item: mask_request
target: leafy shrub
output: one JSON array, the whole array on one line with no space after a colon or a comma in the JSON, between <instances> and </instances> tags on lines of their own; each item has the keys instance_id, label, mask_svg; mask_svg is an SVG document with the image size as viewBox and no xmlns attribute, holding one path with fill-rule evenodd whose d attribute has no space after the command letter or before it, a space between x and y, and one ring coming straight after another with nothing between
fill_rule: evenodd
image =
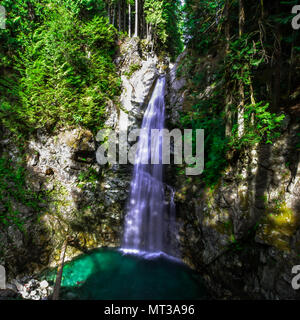
<instances>
[{"instance_id":1,"label":"leafy shrub","mask_svg":"<svg viewBox=\"0 0 300 320\"><path fill-rule=\"evenodd\" d=\"M0 160L0 229L4 228L10 225L15 225L21 230L24 223L20 216L20 212L16 208L16 203L21 204L31 209L36 210L38 209L39 196L32 191L26 187L25 174L25 169L21 165L17 165L10 163L12 162L3 157L1 157Z\"/></svg>"},{"instance_id":2,"label":"leafy shrub","mask_svg":"<svg viewBox=\"0 0 300 320\"><path fill-rule=\"evenodd\" d=\"M124 75L128 78L130 78L134 73L142 68L142 66L138 63L130 65L129 70L128 72L124 72Z\"/></svg>"},{"instance_id":3,"label":"leafy shrub","mask_svg":"<svg viewBox=\"0 0 300 320\"><path fill-rule=\"evenodd\" d=\"M269 144L272 144L272 141L280 136L280 132L278 129L280 128L282 120L285 118L285 114L278 115L272 113L268 111L269 104L267 103L260 102L253 105L249 105L245 107L245 112L244 116L245 124L245 131L242 137L238 138L238 129L237 125L234 126L232 138L230 144L233 148L239 149L262 142Z\"/></svg>"},{"instance_id":4,"label":"leafy shrub","mask_svg":"<svg viewBox=\"0 0 300 320\"><path fill-rule=\"evenodd\" d=\"M96 130L101 127L106 117L106 105L109 100L113 100L120 93L120 80L117 75L113 59L115 52L115 43L117 32L113 26L109 24L107 18L96 16L89 20L82 20L73 12L64 7L53 7L48 13L43 23L35 29L28 31L28 36L24 38L21 32L16 39L22 39L21 46L16 51L14 56L15 66L15 73L9 73L9 76L1 76L0 83L2 84L0 101L1 109L0 121L11 130L20 132L31 131L37 128L44 127L51 129L68 124L78 124Z\"/></svg>"}]
</instances>

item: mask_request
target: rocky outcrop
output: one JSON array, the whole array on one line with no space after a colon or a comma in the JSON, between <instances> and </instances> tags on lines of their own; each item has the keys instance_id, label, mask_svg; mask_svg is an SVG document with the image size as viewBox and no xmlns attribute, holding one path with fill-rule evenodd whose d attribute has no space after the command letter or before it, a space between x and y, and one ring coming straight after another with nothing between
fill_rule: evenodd
<instances>
[{"instance_id":1,"label":"rocky outcrop","mask_svg":"<svg viewBox=\"0 0 300 320\"><path fill-rule=\"evenodd\" d=\"M30 300L48 300L51 296L53 292L53 287L49 285L49 283L45 280L41 281L28 278L30 277L24 277L20 279L14 279L9 283L7 285L7 290L0 290L0 301L2 296L3 299L14 298Z\"/></svg>"},{"instance_id":2,"label":"rocky outcrop","mask_svg":"<svg viewBox=\"0 0 300 320\"><path fill-rule=\"evenodd\" d=\"M178 124L180 118L179 113L183 108L185 104L186 96L186 90L187 79L183 76L179 75L179 70L182 63L188 52L184 51L176 60L175 63L169 63L168 81L167 92L166 96L167 106L166 105L168 112L167 117L171 126L174 126Z\"/></svg>"},{"instance_id":3,"label":"rocky outcrop","mask_svg":"<svg viewBox=\"0 0 300 320\"><path fill-rule=\"evenodd\" d=\"M296 128L291 125L290 132L285 133L273 146L263 146L245 156L233 166L228 168L224 177L216 188L212 190L203 190L193 195L192 199L186 200L194 203L193 213L189 215L185 222L185 234L190 228L195 236L184 242L184 250L187 254L186 259L198 269L207 271L207 280L211 288L216 291L218 297L224 296L224 288L228 289L232 296L239 297L274 299L290 299L299 297L299 292L292 289L291 282L293 277L292 268L300 263L298 248L300 243L299 198L299 170L293 175L294 170L286 167L287 159L295 158L290 166L299 166L293 146L286 141L291 137L296 138Z\"/></svg>"},{"instance_id":4,"label":"rocky outcrop","mask_svg":"<svg viewBox=\"0 0 300 320\"><path fill-rule=\"evenodd\" d=\"M144 112L151 97L156 81L160 74L164 72L166 61L160 61L156 55L149 52L151 44L144 40L140 40L137 38L133 38L121 44L120 49L120 55L116 61L122 80L122 93L120 98L121 106L119 117L119 121L117 126L117 130L127 130L129 131L136 128L139 128L142 121Z\"/></svg>"},{"instance_id":5,"label":"rocky outcrop","mask_svg":"<svg viewBox=\"0 0 300 320\"><path fill-rule=\"evenodd\" d=\"M6 267L9 273L16 275L20 272L34 272L44 267L55 266L59 259L61 246L65 238L69 236L70 242L66 254L67 261L83 251L100 246L119 246L123 214L123 207L127 197L130 172L116 173L113 167L100 167L95 161L96 143L93 135L90 131L80 128L64 129L51 136L45 132L38 132L37 136L28 142L25 156L27 168L27 186L40 196L40 201L39 209L34 211L25 207L22 211L22 206L18 203L21 218L24 222L20 231L16 226L12 226L0 233L4 252L1 261ZM10 144L5 144L6 150L13 158L13 154L9 152Z\"/></svg>"},{"instance_id":6,"label":"rocky outcrop","mask_svg":"<svg viewBox=\"0 0 300 320\"><path fill-rule=\"evenodd\" d=\"M192 267L202 272L208 286L217 298L258 299L300 299L299 291L293 290L291 283L293 277L292 266L300 264L299 248L300 242L300 205L299 198L300 188L299 147L299 124L287 116L281 128L281 136L271 145L258 145L237 156L229 156L226 170L215 188L207 188L201 182L201 177L194 179L184 176L169 177L176 183L177 189L176 197L178 217L182 224L181 233L181 245L184 261ZM187 88L180 86L185 82L179 76L176 81L171 82L172 101L178 101L176 108L185 109L187 101L183 97L183 93ZM209 87L203 90L203 95L209 95L213 88ZM175 67L181 64L179 60Z\"/></svg>"},{"instance_id":7,"label":"rocky outcrop","mask_svg":"<svg viewBox=\"0 0 300 320\"><path fill-rule=\"evenodd\" d=\"M78 127L62 128L51 134L41 130L30 138L22 152L16 145L10 133L5 133L0 142L0 153L11 159L14 164L23 160L26 171L26 188L30 189L41 198L36 209L26 206L16 200L14 205L17 209L21 220L23 224L21 230L17 225L12 225L0 231L1 252L0 257L0 264L5 266L9 277L25 274L32 274L50 266L56 266L59 260L61 247L65 239L69 239L65 257L66 261L89 249L106 246L117 247L121 243L124 209L128 195L132 169L130 165L99 165L96 160L96 151L101 142L97 142L95 136L91 131ZM137 39L131 39L121 44L119 56L116 61L123 83L123 89L119 104L108 103L107 108L108 117L105 124L106 128L118 131L139 127L145 109L152 92L156 80L159 75L162 64L156 56L147 54L147 42L141 42Z\"/></svg>"}]
</instances>

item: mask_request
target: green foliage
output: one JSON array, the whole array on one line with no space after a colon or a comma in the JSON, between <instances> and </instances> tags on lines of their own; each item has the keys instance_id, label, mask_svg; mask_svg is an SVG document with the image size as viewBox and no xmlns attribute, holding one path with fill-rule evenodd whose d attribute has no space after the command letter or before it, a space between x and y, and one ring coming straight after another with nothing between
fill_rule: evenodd
<instances>
[{"instance_id":1,"label":"green foliage","mask_svg":"<svg viewBox=\"0 0 300 320\"><path fill-rule=\"evenodd\" d=\"M267 103L260 102L254 105L249 105L245 106L245 111L244 115L245 123L245 132L241 138L238 137L238 127L236 123L233 128L233 133L231 141L229 145L234 148L239 150L239 149L247 147L250 145L254 145L263 142L271 145L273 141L280 136L279 130L282 120L286 117L283 114L279 115L273 114L268 111L269 104Z\"/></svg>"},{"instance_id":2,"label":"green foliage","mask_svg":"<svg viewBox=\"0 0 300 320\"><path fill-rule=\"evenodd\" d=\"M120 93L120 80L117 75L113 59L115 52L115 42L117 33L114 27L108 23L107 18L95 16L88 20L79 18L74 7L69 11L66 6L59 7L54 5L57 1L50 1L44 21L38 26L34 25L32 29L26 27L27 36L21 32L16 34L16 40L18 44L11 59L14 63L14 73L4 74L0 77L1 89L1 110L0 121L12 131L20 132L31 131L37 128L44 127L50 129L68 124L79 124L91 129L96 130L101 127L106 117L105 111L107 102L114 99ZM80 1L78 5L82 6L84 2Z\"/></svg>"},{"instance_id":3,"label":"green foliage","mask_svg":"<svg viewBox=\"0 0 300 320\"><path fill-rule=\"evenodd\" d=\"M216 37L216 31L220 25L221 13L224 6L225 0L213 0L215 1L207 0L200 1L194 0L186 0L184 8L185 15L184 28L185 39L189 46L199 50L205 51L211 47L215 43ZM215 36L211 36L212 33Z\"/></svg>"},{"instance_id":4,"label":"green foliage","mask_svg":"<svg viewBox=\"0 0 300 320\"><path fill-rule=\"evenodd\" d=\"M182 44L180 25L181 20L180 15L181 14L180 1L178 0L145 0L144 4L144 8L146 16L146 21L152 25L154 34L154 41L158 43L159 50L167 49L173 59L181 53L183 48L183 42Z\"/></svg>"},{"instance_id":5,"label":"green foliage","mask_svg":"<svg viewBox=\"0 0 300 320\"><path fill-rule=\"evenodd\" d=\"M255 36L254 32L249 34L246 34L239 38L234 41L230 42L230 52L226 56L226 68L232 71L232 75L231 78L233 81L238 80L242 80L245 85L250 85L251 75L251 71L258 68L261 63L263 62L263 58L261 54L261 44L259 41L255 42Z\"/></svg>"},{"instance_id":6,"label":"green foliage","mask_svg":"<svg viewBox=\"0 0 300 320\"><path fill-rule=\"evenodd\" d=\"M105 1L99 0L57 0L57 2L61 5L65 5L67 9L68 9L73 13L80 16L82 18L90 19L94 17L95 15L100 16L104 16L106 12L105 11Z\"/></svg>"},{"instance_id":7,"label":"green foliage","mask_svg":"<svg viewBox=\"0 0 300 320\"><path fill-rule=\"evenodd\" d=\"M280 134L281 124L285 116L280 107L292 105L290 100L297 98L297 82L299 78L299 72L295 71L296 56L299 35L291 31L291 7L296 1L270 3L263 1L254 2L221 0L216 1L208 0L199 1L193 0L185 0L184 32L188 53L181 66L178 75L188 79L187 90L189 94L188 103L192 105L192 110L182 114L181 119L184 127L205 129L205 168L202 178L209 186L217 183L225 168L228 161L235 161L238 154L250 147L259 143L272 143ZM243 3L245 15L240 10ZM287 66L287 72L283 72L283 66ZM288 98L287 91L294 92Z\"/></svg>"},{"instance_id":8,"label":"green foliage","mask_svg":"<svg viewBox=\"0 0 300 320\"><path fill-rule=\"evenodd\" d=\"M25 171L21 164L18 165L12 164L12 162L1 156L0 161L0 229L6 228L11 225L16 225L21 231L24 222L21 218L20 213L17 208L17 204L25 206L33 210L38 210L38 202L40 201L39 196L26 187L26 179Z\"/></svg>"},{"instance_id":9,"label":"green foliage","mask_svg":"<svg viewBox=\"0 0 300 320\"><path fill-rule=\"evenodd\" d=\"M200 129L204 129L205 135L205 166L203 176L203 180L206 184L211 186L216 184L221 175L222 171L226 164L225 154L228 148L228 141L225 137L224 132L224 121L221 114L217 113L218 107L217 102L218 100L217 95L209 99L198 101L198 103L194 105L192 111L185 113L181 113L181 123L184 128L192 128L193 130ZM193 141L194 149L195 147L195 141Z\"/></svg>"},{"instance_id":10,"label":"green foliage","mask_svg":"<svg viewBox=\"0 0 300 320\"><path fill-rule=\"evenodd\" d=\"M134 64L133 64L129 66L129 70L128 72L124 72L124 75L128 78L130 78L134 73L142 68L142 67L143 66L138 63Z\"/></svg>"},{"instance_id":11,"label":"green foliage","mask_svg":"<svg viewBox=\"0 0 300 320\"><path fill-rule=\"evenodd\" d=\"M253 80L252 80L254 72L264 63L264 58L262 52L262 47L260 42L255 42L255 33L248 33L230 43L230 52L226 55L224 75L227 69L227 85L238 91L238 87L241 82L247 90L244 99L248 104L244 106L244 132L241 138L239 135L237 123L233 125L232 135L229 146L238 149L246 148L252 145L262 142L271 144L280 134L278 130L282 121L286 117L282 114L276 114L269 111L270 102L261 101L257 103L254 99L254 91L252 101L250 92ZM234 113L236 106L232 105L230 110ZM236 94L236 99L239 99L238 94Z\"/></svg>"},{"instance_id":12,"label":"green foliage","mask_svg":"<svg viewBox=\"0 0 300 320\"><path fill-rule=\"evenodd\" d=\"M47 15L48 7L44 7L42 2L38 2L38 3L32 0L19 0L15 1L11 0L1 0L0 5L5 7L7 14L6 25L6 29L0 29L0 74L1 78L4 78L4 68L13 68L14 60L17 50L21 48L29 33L38 26L43 14ZM2 83L0 89L2 89Z\"/></svg>"},{"instance_id":13,"label":"green foliage","mask_svg":"<svg viewBox=\"0 0 300 320\"><path fill-rule=\"evenodd\" d=\"M95 169L91 168L88 169L88 170L80 172L80 173L78 177L78 187L83 188L84 188L85 184L89 183L93 185L94 189L96 186L96 184L99 179L99 175Z\"/></svg>"}]
</instances>

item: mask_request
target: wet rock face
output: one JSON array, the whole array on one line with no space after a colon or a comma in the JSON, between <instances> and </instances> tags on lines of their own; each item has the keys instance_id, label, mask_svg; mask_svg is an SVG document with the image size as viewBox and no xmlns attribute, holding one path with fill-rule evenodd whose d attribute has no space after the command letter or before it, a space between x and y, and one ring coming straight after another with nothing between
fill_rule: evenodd
<instances>
[{"instance_id":1,"label":"wet rock face","mask_svg":"<svg viewBox=\"0 0 300 320\"><path fill-rule=\"evenodd\" d=\"M31 140L28 145L29 153L27 160L32 172L32 183L37 175L46 176L49 181L55 176L59 180L64 183L73 183L76 181L78 171L84 169L87 165L95 162L95 149L96 147L94 138L90 131L77 128L76 129L63 131L54 136L47 136L47 134L42 132L38 132L37 139Z\"/></svg>"},{"instance_id":2,"label":"wet rock face","mask_svg":"<svg viewBox=\"0 0 300 320\"><path fill-rule=\"evenodd\" d=\"M126 130L130 131L133 129L139 128L143 118L144 112L151 97L152 92L154 89L155 83L160 74L160 71L162 64L159 60L156 55L148 53L147 43L143 40L141 41L136 38L133 38L122 44L120 48L121 53L116 62L122 79L122 93L120 99L122 107L120 111L119 120L117 126L117 130ZM110 119L107 123L113 123ZM114 117L113 113L110 118Z\"/></svg>"},{"instance_id":3,"label":"wet rock face","mask_svg":"<svg viewBox=\"0 0 300 320\"><path fill-rule=\"evenodd\" d=\"M300 292L293 289L291 284L293 276L292 267L300 264L299 248L300 222L299 190L300 182L299 152L295 149L299 141L299 124L288 117L282 125L280 138L272 145L260 145L248 150L236 160L228 159L228 165L220 182L213 188L207 188L197 181L184 176L178 176L174 179L175 172L169 174L169 179L177 180L177 188L176 201L178 217L182 224L180 235L183 260L192 267L203 272L207 284L217 298L226 299L234 298L281 299L300 299ZM181 86L183 80L177 77L170 89L173 95L170 99L180 110L185 108L184 90ZM208 86L199 97L209 95L212 89Z\"/></svg>"},{"instance_id":4,"label":"wet rock face","mask_svg":"<svg viewBox=\"0 0 300 320\"><path fill-rule=\"evenodd\" d=\"M36 137L29 141L25 153L27 177L26 185L42 198L37 212L16 202L15 205L24 224L20 231L17 226L11 226L0 232L1 246L4 251L0 263L7 268L8 274L31 273L48 266L55 266L59 259L62 244L67 235L70 239L70 244L67 248L66 255L66 261L86 250L103 246L119 246L122 232L123 210L127 197L130 178L130 171L126 168L117 168L108 166L100 166L96 161L96 140L90 131L80 128L73 129L63 129L54 135L39 131ZM14 144L8 143L3 146L10 153L10 148ZM16 154L13 159L22 156Z\"/></svg>"},{"instance_id":5,"label":"wet rock face","mask_svg":"<svg viewBox=\"0 0 300 320\"><path fill-rule=\"evenodd\" d=\"M181 63L186 56L187 52L183 52L177 59L175 63L170 63L169 67L168 80L168 87L167 85L168 90L166 98L167 104L166 106L168 111L167 117L172 125L176 125L179 121L179 111L181 111L184 105L186 96L185 88L188 80L178 74L179 67Z\"/></svg>"}]
</instances>

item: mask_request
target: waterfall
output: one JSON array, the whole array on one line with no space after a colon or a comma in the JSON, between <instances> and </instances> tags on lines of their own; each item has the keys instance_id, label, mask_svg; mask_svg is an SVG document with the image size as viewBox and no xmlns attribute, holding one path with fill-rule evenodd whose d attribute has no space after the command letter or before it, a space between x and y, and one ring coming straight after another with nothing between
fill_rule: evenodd
<instances>
[{"instance_id":1,"label":"waterfall","mask_svg":"<svg viewBox=\"0 0 300 320\"><path fill-rule=\"evenodd\" d=\"M146 134L142 134L139 139L138 143L130 193L125 220L123 246L123 251L135 253L142 252L158 253L167 251L168 246L165 242L166 234L168 230L168 223L165 222L166 207L164 202L165 196L163 177L162 152L162 137L152 142L152 151L151 148L151 129L164 129L165 111L165 103L164 99L165 87L165 77L160 77L157 82L143 119L142 128ZM151 154L156 156L159 164L151 164ZM174 206L174 201L171 205Z\"/></svg>"}]
</instances>

